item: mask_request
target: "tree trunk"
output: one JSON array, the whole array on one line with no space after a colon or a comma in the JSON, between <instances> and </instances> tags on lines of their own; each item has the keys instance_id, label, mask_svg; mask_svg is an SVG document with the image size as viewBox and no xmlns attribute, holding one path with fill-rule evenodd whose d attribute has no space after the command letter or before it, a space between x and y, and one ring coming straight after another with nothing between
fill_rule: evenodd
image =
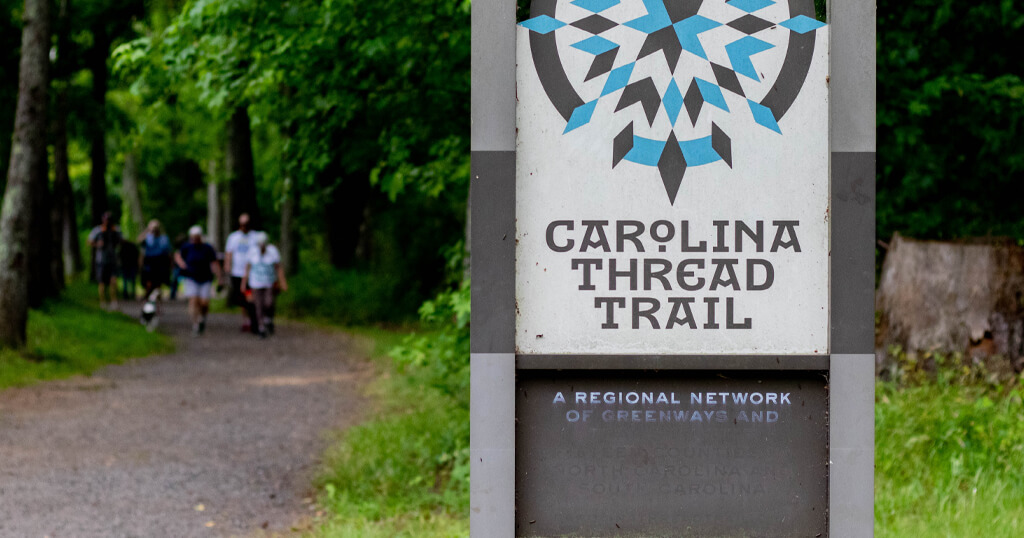
<instances>
[{"instance_id":1,"label":"tree trunk","mask_svg":"<svg viewBox=\"0 0 1024 538\"><path fill-rule=\"evenodd\" d=\"M63 212L55 195L51 197L51 202L49 214L49 226L48 230L50 235L49 277L53 285L56 295L63 291L66 286L65 277L65 264L62 247L63 221Z\"/></svg>"},{"instance_id":2,"label":"tree trunk","mask_svg":"<svg viewBox=\"0 0 1024 538\"><path fill-rule=\"evenodd\" d=\"M48 160L44 160L37 164L32 183L32 201L33 205L28 248L29 261L28 284L28 302L30 308L41 308L46 298L55 298L59 296L59 288L51 273L53 249L53 233L51 217L52 203L49 188ZM48 100L49 76L47 76L46 84ZM49 133L49 125L47 121L45 133Z\"/></svg>"},{"instance_id":3,"label":"tree trunk","mask_svg":"<svg viewBox=\"0 0 1024 538\"><path fill-rule=\"evenodd\" d=\"M294 228L298 204L298 189L291 177L287 174L284 180L284 190L281 208L281 216L279 246L282 260L282 266L286 274L291 275L297 272L299 264L297 238Z\"/></svg>"},{"instance_id":4,"label":"tree trunk","mask_svg":"<svg viewBox=\"0 0 1024 538\"><path fill-rule=\"evenodd\" d=\"M208 239L211 244L219 250L224 246L222 227L223 221L221 213L221 205L219 184L216 177L216 160L211 160L208 165L207 192L207 227Z\"/></svg>"},{"instance_id":5,"label":"tree trunk","mask_svg":"<svg viewBox=\"0 0 1024 538\"><path fill-rule=\"evenodd\" d=\"M110 46L105 27L106 22L102 20L93 25L94 44L89 54L89 69L92 74L92 97L95 116L88 129L88 134L90 141L90 155L92 166L90 173L90 217L93 225L99 225L102 214L108 210L106 179L107 159L105 143L106 128L106 101L109 79L109 72L107 64Z\"/></svg>"},{"instance_id":6,"label":"tree trunk","mask_svg":"<svg viewBox=\"0 0 1024 538\"><path fill-rule=\"evenodd\" d=\"M57 91L56 104L57 110L56 114L54 144L54 163L55 167L52 210L58 231L56 236L61 253L59 259L63 260L63 276L70 277L83 269L83 263L77 226L77 219L72 187L69 179L68 142L67 136L68 90L66 80Z\"/></svg>"},{"instance_id":7,"label":"tree trunk","mask_svg":"<svg viewBox=\"0 0 1024 538\"><path fill-rule=\"evenodd\" d=\"M67 127L67 118L69 110L68 100L71 50L70 29L70 0L61 0L58 22L58 59L56 65L56 77L58 81L55 101L56 109L54 116L54 166L53 207L54 219L59 227L57 236L62 254L58 259L63 259L63 275L69 277L80 271L83 265L77 230L77 220L72 188L69 178L69 169Z\"/></svg>"},{"instance_id":8,"label":"tree trunk","mask_svg":"<svg viewBox=\"0 0 1024 538\"><path fill-rule=\"evenodd\" d=\"M145 229L146 223L142 207L139 189L138 159L134 152L128 152L125 156L125 160L122 175L122 194L124 202L124 208L127 213L127 221L132 229L122 231L125 237L133 240Z\"/></svg>"},{"instance_id":9,"label":"tree trunk","mask_svg":"<svg viewBox=\"0 0 1024 538\"><path fill-rule=\"evenodd\" d=\"M222 182L218 187L220 203L221 230L222 236L222 245L226 246L226 239L237 223L237 219L235 222L230 221L233 208L233 203L230 188L225 188Z\"/></svg>"},{"instance_id":10,"label":"tree trunk","mask_svg":"<svg viewBox=\"0 0 1024 538\"><path fill-rule=\"evenodd\" d=\"M897 347L911 356L926 361L931 352L960 353L973 360L986 363L990 371L1005 373L1021 369L1024 352L1024 306L1020 300L1024 295L1024 250L1012 241L956 242L918 241L901 237L897 233L889 244L876 297L876 310L880 313L876 342L879 373L884 373L895 364L889 352Z\"/></svg>"},{"instance_id":11,"label":"tree trunk","mask_svg":"<svg viewBox=\"0 0 1024 538\"><path fill-rule=\"evenodd\" d=\"M51 266L51 258L53 250L51 216L51 203L49 189L48 162L44 160L38 164L31 184L33 205L28 244L29 267L28 276L28 303L30 308L42 308L45 299L58 297L59 291L56 282L52 279Z\"/></svg>"},{"instance_id":12,"label":"tree trunk","mask_svg":"<svg viewBox=\"0 0 1024 538\"><path fill-rule=\"evenodd\" d=\"M19 90L6 190L0 215L0 347L21 347L25 345L28 310L28 273L30 266L28 255L34 204L34 182L45 181L47 161L46 135L47 127L49 48L50 35L49 0L26 0L24 5L22 46L19 70Z\"/></svg>"},{"instance_id":13,"label":"tree trunk","mask_svg":"<svg viewBox=\"0 0 1024 538\"><path fill-rule=\"evenodd\" d=\"M263 230L263 225L258 206L251 140L250 119L246 107L238 106L228 122L226 131L227 143L225 165L225 171L229 182L231 194L231 207L230 218L232 223L237 222L238 217L243 213L249 213L252 229Z\"/></svg>"}]
</instances>

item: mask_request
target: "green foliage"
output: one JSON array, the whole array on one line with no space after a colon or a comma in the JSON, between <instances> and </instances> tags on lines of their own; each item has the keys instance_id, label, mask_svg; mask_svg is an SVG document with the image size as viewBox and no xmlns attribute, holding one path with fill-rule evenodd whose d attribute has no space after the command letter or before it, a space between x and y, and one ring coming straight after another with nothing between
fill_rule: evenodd
<instances>
[{"instance_id":1,"label":"green foliage","mask_svg":"<svg viewBox=\"0 0 1024 538\"><path fill-rule=\"evenodd\" d=\"M286 192L298 192L300 203L296 227L304 248L332 248L330 259L339 267L384 274L385 288L400 280L411 291L399 293L402 316L435 292L442 279L440 248L461 236L469 174L469 2L380 2L296 0L192 0L164 25L155 20L145 36L117 48L113 55L115 69L143 108L132 110L138 128L130 132L149 166L143 179L145 208L156 215L182 215L182 222L192 222L204 194L191 183L169 172L172 165L186 164L207 174L210 163L221 157L221 127L234 108L244 105L250 114L261 212L277 210ZM332 285L343 302L389 296L354 290L342 293ZM175 188L183 202L176 206L159 203ZM369 322L370 316L352 316L346 305L339 320ZM341 279L361 285L360 279L347 275ZM265 226L273 235L275 224Z\"/></svg>"},{"instance_id":2,"label":"green foliage","mask_svg":"<svg viewBox=\"0 0 1024 538\"><path fill-rule=\"evenodd\" d=\"M419 305L436 292L438 284L454 282L461 277L462 241L457 241L450 247L438 249L439 242L460 232L460 227L442 217L450 207L459 205L447 199L448 193L434 199L419 193L410 194L390 203L378 194L380 205L375 207L364 238L364 259L354 267L339 269L328 263L321 242L322 225L313 222L304 234L305 246L298 274L289 278L290 291L280 296L279 308L287 315L319 318L344 325L408 321L415 316ZM322 200L310 196L304 199L311 204L323 204Z\"/></svg>"},{"instance_id":3,"label":"green foliage","mask_svg":"<svg viewBox=\"0 0 1024 538\"><path fill-rule=\"evenodd\" d=\"M457 289L439 294L434 300L425 302L420 309L421 321L428 326L435 328L435 332L424 335L411 335L391 352L391 356L403 367L416 369L428 385L452 399L465 409L469 408L469 353L470 283L467 279Z\"/></svg>"},{"instance_id":4,"label":"green foliage","mask_svg":"<svg viewBox=\"0 0 1024 538\"><path fill-rule=\"evenodd\" d=\"M436 388L437 373L430 366L394 365L389 363L381 366L387 374L379 377L371 390L383 408L375 419L347 431L328 459L327 471L318 482L322 491L321 502L332 515L315 535L334 538L373 536L443 537L466 536L468 532L469 476L469 403ZM378 353L395 341L394 333L378 333L372 335L378 343ZM468 364L468 349L464 361Z\"/></svg>"},{"instance_id":5,"label":"green foliage","mask_svg":"<svg viewBox=\"0 0 1024 538\"><path fill-rule=\"evenodd\" d=\"M1009 0L976 3L947 0L879 1L878 6L878 235L886 239L895 231L920 238L946 238L985 235L1024 237L1024 216L1010 200L1017 199L1024 176L1024 145L1024 64L1017 56L1024 24L1024 6Z\"/></svg>"},{"instance_id":6,"label":"green foliage","mask_svg":"<svg viewBox=\"0 0 1024 538\"><path fill-rule=\"evenodd\" d=\"M382 322L396 322L406 320L421 297L392 274L354 269L339 270L324 261L311 260L304 262L299 273L289 279L289 291L279 296L278 311L286 316L315 318L343 325L355 325Z\"/></svg>"},{"instance_id":7,"label":"green foliage","mask_svg":"<svg viewBox=\"0 0 1024 538\"><path fill-rule=\"evenodd\" d=\"M29 385L37 381L69 377L80 374L88 374L105 365L120 363L127 359L172 351L172 345L168 336L148 332L135 320L121 314L102 311L97 308L94 296L95 288L84 282L75 282L69 287L61 301L47 303L42 309L30 311L28 331L29 348L22 352L0 350L0 388Z\"/></svg>"},{"instance_id":8,"label":"green foliage","mask_svg":"<svg viewBox=\"0 0 1024 538\"><path fill-rule=\"evenodd\" d=\"M468 281L457 288L440 294L434 300L425 302L420 309L421 321L428 332L408 336L389 352L395 363L388 366L392 375L381 377L375 388L384 408L381 417L348 431L329 463L329 471L321 481L325 503L334 515L318 534L331 537L366 536L464 536L468 533L469 475L469 349L470 286ZM461 260L461 253L451 257Z\"/></svg>"},{"instance_id":9,"label":"green foliage","mask_svg":"<svg viewBox=\"0 0 1024 538\"><path fill-rule=\"evenodd\" d=\"M1018 383L999 385L980 384L961 385L961 373L954 372L935 381L901 387L893 382L879 383L876 389L876 485L875 522L879 536L982 536L1014 537L1024 535L1024 515L1019 508L1024 505L1024 392Z\"/></svg>"},{"instance_id":10,"label":"green foliage","mask_svg":"<svg viewBox=\"0 0 1024 538\"><path fill-rule=\"evenodd\" d=\"M282 156L288 169L308 182L336 156L339 141L373 144L368 153L348 156L350 169L373 170L372 179L393 197L411 185L422 192L437 193L449 184L464 184L468 178L468 146L469 46L469 2L384 2L289 0L268 3L257 0L195 0L163 31L119 47L114 56L119 70L137 79L132 90L151 99L187 84L195 88L198 101L223 118L237 105L249 105L254 122L273 121L289 131L291 141Z\"/></svg>"}]
</instances>

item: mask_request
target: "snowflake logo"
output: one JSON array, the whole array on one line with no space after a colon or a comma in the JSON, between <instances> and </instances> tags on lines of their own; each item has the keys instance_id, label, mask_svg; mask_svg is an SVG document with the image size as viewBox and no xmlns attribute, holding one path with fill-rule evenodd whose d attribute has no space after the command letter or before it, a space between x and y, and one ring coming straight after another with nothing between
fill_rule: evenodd
<instances>
[{"instance_id":1,"label":"snowflake logo","mask_svg":"<svg viewBox=\"0 0 1024 538\"><path fill-rule=\"evenodd\" d=\"M565 136L591 123L600 100L614 101L614 114L643 111L640 122L624 119L610 143L613 169L624 161L658 168L670 203L674 203L687 168L721 163L733 167L732 139L706 109L712 107L732 116L740 114L756 128L782 135L781 121L801 91L813 57L816 30L826 25L815 19L813 0L707 0L533 0L530 18L519 25L529 30L530 49L541 85L555 109L565 119ZM572 67L583 61L590 66L584 71ZM775 57L774 66L757 55ZM763 54L774 49L786 54ZM746 110L736 109L740 101Z\"/></svg>"}]
</instances>

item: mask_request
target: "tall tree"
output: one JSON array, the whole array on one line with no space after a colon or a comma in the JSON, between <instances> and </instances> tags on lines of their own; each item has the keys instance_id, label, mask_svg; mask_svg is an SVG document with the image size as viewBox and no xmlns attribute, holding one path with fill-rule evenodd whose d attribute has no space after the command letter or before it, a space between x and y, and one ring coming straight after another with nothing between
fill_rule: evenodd
<instances>
[{"instance_id":1,"label":"tall tree","mask_svg":"<svg viewBox=\"0 0 1024 538\"><path fill-rule=\"evenodd\" d=\"M217 161L213 159L208 161L207 178L207 233L208 241L216 248L221 249L225 244L224 239L226 234L224 232L226 228L223 226L224 220L222 213L220 190L220 185L217 179Z\"/></svg>"},{"instance_id":2,"label":"tall tree","mask_svg":"<svg viewBox=\"0 0 1024 538\"><path fill-rule=\"evenodd\" d=\"M81 270L83 265L77 230L77 217L69 171L68 138L69 93L72 64L71 19L71 0L60 0L57 21L57 60L55 64L55 103L53 143L54 147L54 177L52 207L54 226L58 228L55 238L59 238L60 255L54 258L63 262L63 276L69 276Z\"/></svg>"},{"instance_id":3,"label":"tall tree","mask_svg":"<svg viewBox=\"0 0 1024 538\"><path fill-rule=\"evenodd\" d=\"M25 346L29 299L28 287L30 266L29 245L35 202L32 197L38 190L33 183L47 181L47 121L50 32L49 0L25 0L23 19L22 54L19 69L19 89L7 184L0 219L0 347L20 347Z\"/></svg>"},{"instance_id":4,"label":"tall tree","mask_svg":"<svg viewBox=\"0 0 1024 538\"><path fill-rule=\"evenodd\" d=\"M235 108L227 124L226 133L225 169L229 185L230 208L229 213L232 223L236 223L239 215L249 213L254 229L263 229L263 224L257 200L256 182L253 159L251 126L247 107L239 105Z\"/></svg>"},{"instance_id":5,"label":"tall tree","mask_svg":"<svg viewBox=\"0 0 1024 538\"><path fill-rule=\"evenodd\" d=\"M92 74L91 103L86 135L88 139L91 164L89 191L90 220L97 225L104 211L110 210L106 180L108 161L106 138L109 125L107 99L111 81L109 62L112 46L122 40L137 37L132 24L144 15L146 2L142 0L103 0L82 3L82 10L76 10L75 21L81 21L91 38L91 46L84 53L85 68Z\"/></svg>"},{"instance_id":6,"label":"tall tree","mask_svg":"<svg viewBox=\"0 0 1024 538\"><path fill-rule=\"evenodd\" d=\"M59 295L60 287L52 272L53 266L53 238L54 234L51 211L51 198L49 188L48 163L44 160L31 183L32 194L31 199L32 207L28 246L28 303L30 308L40 308L46 298L54 298ZM49 134L48 123L44 127L44 133ZM58 281L63 282L62 273Z\"/></svg>"},{"instance_id":7,"label":"tall tree","mask_svg":"<svg viewBox=\"0 0 1024 538\"><path fill-rule=\"evenodd\" d=\"M140 180L139 176L138 157L134 148L130 148L124 157L124 163L122 173L122 188L123 210L127 218L122 220L128 229L123 230L126 237L134 238L145 229L146 225L139 189Z\"/></svg>"}]
</instances>

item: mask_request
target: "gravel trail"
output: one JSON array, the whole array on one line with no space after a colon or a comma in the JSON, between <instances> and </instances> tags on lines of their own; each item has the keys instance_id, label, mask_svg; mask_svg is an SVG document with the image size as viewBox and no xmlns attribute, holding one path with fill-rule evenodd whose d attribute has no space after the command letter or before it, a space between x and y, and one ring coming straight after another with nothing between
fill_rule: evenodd
<instances>
[{"instance_id":1,"label":"gravel trail","mask_svg":"<svg viewBox=\"0 0 1024 538\"><path fill-rule=\"evenodd\" d=\"M357 423L362 405L359 388L370 374L359 345L352 337L295 323L279 323L277 335L265 341L239 331L240 315L212 315L205 335L192 338L182 301L165 303L161 329L175 336L178 352L105 368L89 376L0 392L0 537L67 538L260 536L267 532L284 531L313 515L310 484L332 431ZM135 313L137 304L131 303L124 310Z\"/></svg>"}]
</instances>

